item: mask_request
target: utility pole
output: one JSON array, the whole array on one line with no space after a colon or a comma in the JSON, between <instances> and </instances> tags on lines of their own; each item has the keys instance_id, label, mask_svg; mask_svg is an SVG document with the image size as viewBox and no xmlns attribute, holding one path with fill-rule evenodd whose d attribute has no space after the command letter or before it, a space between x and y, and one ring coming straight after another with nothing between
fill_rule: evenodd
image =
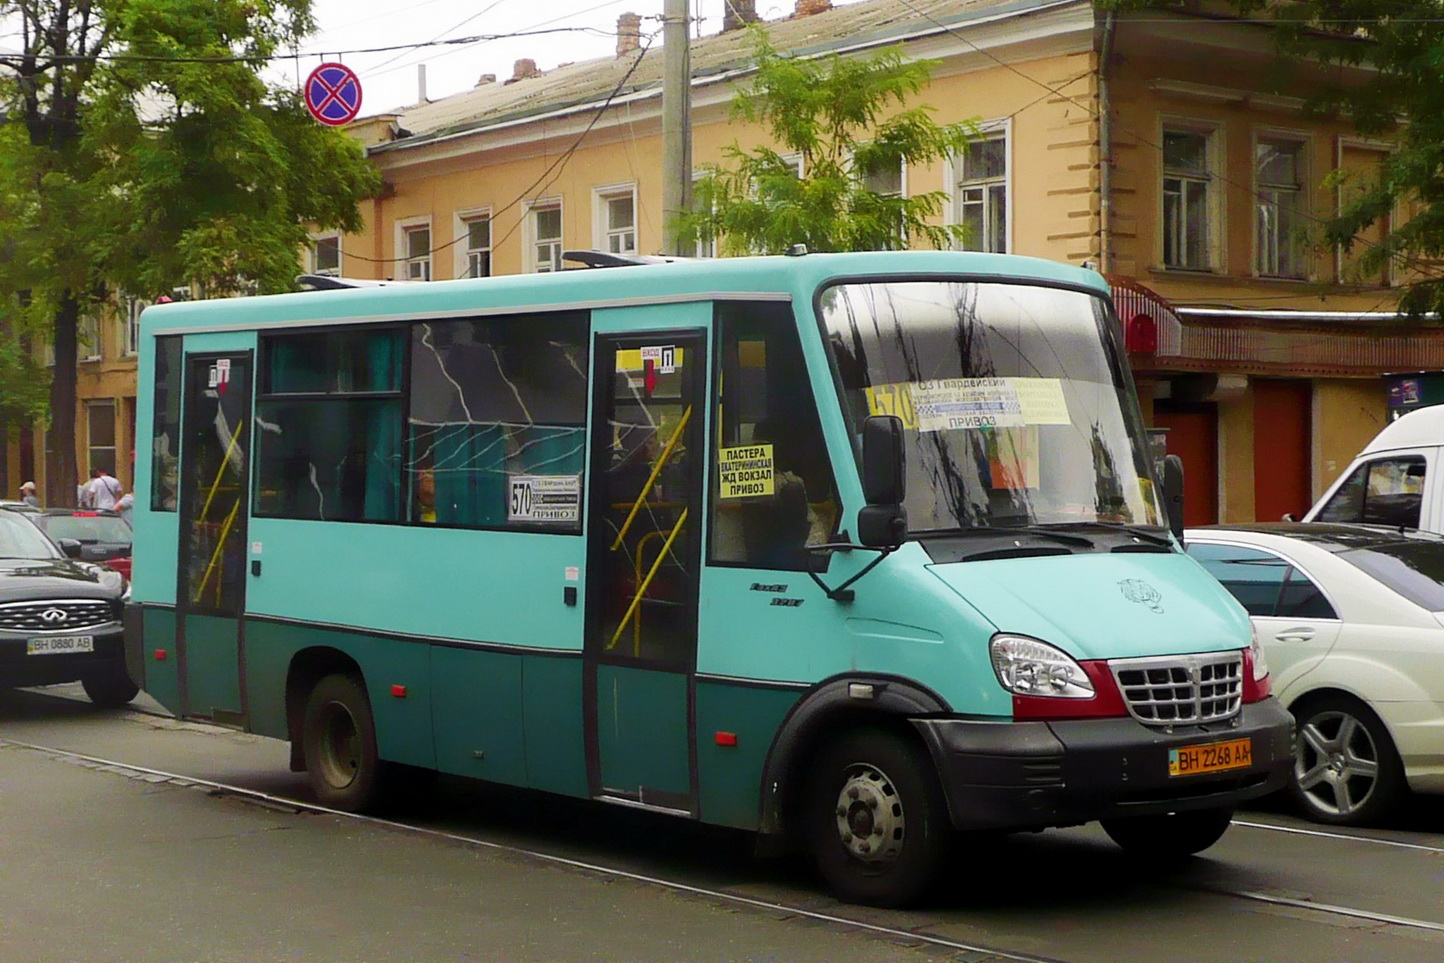
<instances>
[{"instance_id":1,"label":"utility pole","mask_svg":"<svg viewBox=\"0 0 1444 963\"><path fill-rule=\"evenodd\" d=\"M663 254L681 255L676 224L677 218L691 209L692 187L692 164L690 106L689 0L664 0L664 67L662 101L663 147Z\"/></svg>"}]
</instances>

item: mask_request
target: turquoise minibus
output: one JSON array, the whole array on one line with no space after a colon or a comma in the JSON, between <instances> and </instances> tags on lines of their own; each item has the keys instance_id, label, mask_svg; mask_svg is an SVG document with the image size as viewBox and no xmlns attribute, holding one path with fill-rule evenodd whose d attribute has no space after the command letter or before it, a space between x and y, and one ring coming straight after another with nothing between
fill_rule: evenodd
<instances>
[{"instance_id":1,"label":"turquoise minibus","mask_svg":"<svg viewBox=\"0 0 1444 963\"><path fill-rule=\"evenodd\" d=\"M1269 674L1244 612L1171 534L1106 282L1092 271L1016 256L947 252L812 254L619 265L540 275L358 287L153 306L141 318L133 600L127 619L128 669L149 694L175 713L286 740L321 804L343 811L372 809L423 769L746 829L805 848L840 899L893 906L916 898L979 831L1037 830L1099 821L1118 844L1159 859L1197 853L1224 834L1236 804L1282 787L1291 761L1292 719L1269 694Z\"/></svg>"}]
</instances>

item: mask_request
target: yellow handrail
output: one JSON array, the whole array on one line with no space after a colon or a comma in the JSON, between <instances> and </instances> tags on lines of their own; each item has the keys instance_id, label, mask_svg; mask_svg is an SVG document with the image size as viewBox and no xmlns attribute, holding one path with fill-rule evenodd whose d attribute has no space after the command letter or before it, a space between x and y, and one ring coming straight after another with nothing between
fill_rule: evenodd
<instances>
[{"instance_id":1,"label":"yellow handrail","mask_svg":"<svg viewBox=\"0 0 1444 963\"><path fill-rule=\"evenodd\" d=\"M669 459L689 420L692 409L690 404L685 410L675 430L661 453L648 478L638 495L610 550L615 551L620 547L627 532L658 475Z\"/></svg>"},{"instance_id":2,"label":"yellow handrail","mask_svg":"<svg viewBox=\"0 0 1444 963\"><path fill-rule=\"evenodd\" d=\"M194 596L193 603L199 603L207 585L212 572L224 548L226 539L237 514L240 504L239 497L225 520L225 521L214 551L203 575L202 581ZM220 583L218 579L218 605L219 601Z\"/></svg>"},{"instance_id":3,"label":"yellow handrail","mask_svg":"<svg viewBox=\"0 0 1444 963\"><path fill-rule=\"evenodd\" d=\"M244 423L244 419L239 419L233 432L222 460L201 512L196 516L196 520L202 520L207 516L209 508L218 488L226 466L229 462L230 454L234 450L239 433Z\"/></svg>"},{"instance_id":4,"label":"yellow handrail","mask_svg":"<svg viewBox=\"0 0 1444 963\"><path fill-rule=\"evenodd\" d=\"M684 508L646 577L637 590L627 611L607 645L607 650L614 648L622 633L638 608L642 598L670 550L687 517L688 511ZM640 655L640 636L634 641L634 656Z\"/></svg>"},{"instance_id":5,"label":"yellow handrail","mask_svg":"<svg viewBox=\"0 0 1444 963\"><path fill-rule=\"evenodd\" d=\"M666 533L659 529L648 532L641 537L636 544L634 552L634 584L640 584L643 579L642 569L643 567L645 546L650 540L663 538ZM641 613L639 609L632 622L633 626L634 649L638 648L640 643L641 620Z\"/></svg>"}]
</instances>

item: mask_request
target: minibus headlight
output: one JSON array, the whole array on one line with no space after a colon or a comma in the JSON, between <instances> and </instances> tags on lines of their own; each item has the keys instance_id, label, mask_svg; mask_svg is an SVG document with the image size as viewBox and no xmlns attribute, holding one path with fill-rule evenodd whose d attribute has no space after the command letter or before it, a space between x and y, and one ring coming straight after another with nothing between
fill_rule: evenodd
<instances>
[{"instance_id":1,"label":"minibus headlight","mask_svg":"<svg viewBox=\"0 0 1444 963\"><path fill-rule=\"evenodd\" d=\"M998 678L1004 688L1015 695L1083 699L1095 696L1094 685L1078 662L1058 648L1038 640L1020 636L997 635L990 642L991 661Z\"/></svg>"}]
</instances>

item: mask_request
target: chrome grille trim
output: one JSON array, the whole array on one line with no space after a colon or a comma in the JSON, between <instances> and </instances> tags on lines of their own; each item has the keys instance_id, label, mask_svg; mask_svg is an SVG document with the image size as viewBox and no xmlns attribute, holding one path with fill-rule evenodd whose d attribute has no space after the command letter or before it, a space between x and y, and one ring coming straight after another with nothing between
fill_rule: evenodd
<instances>
[{"instance_id":1,"label":"chrome grille trim","mask_svg":"<svg viewBox=\"0 0 1444 963\"><path fill-rule=\"evenodd\" d=\"M1130 715L1139 721L1153 726L1187 725L1215 722L1232 718L1241 709L1243 684L1243 651L1228 651L1187 655L1110 660L1108 664Z\"/></svg>"},{"instance_id":2,"label":"chrome grille trim","mask_svg":"<svg viewBox=\"0 0 1444 963\"><path fill-rule=\"evenodd\" d=\"M0 630L43 634L47 633L60 634L101 626L118 621L111 602L103 599L53 599L16 602L0 604ZM63 613L64 618L55 617L56 612Z\"/></svg>"}]
</instances>

